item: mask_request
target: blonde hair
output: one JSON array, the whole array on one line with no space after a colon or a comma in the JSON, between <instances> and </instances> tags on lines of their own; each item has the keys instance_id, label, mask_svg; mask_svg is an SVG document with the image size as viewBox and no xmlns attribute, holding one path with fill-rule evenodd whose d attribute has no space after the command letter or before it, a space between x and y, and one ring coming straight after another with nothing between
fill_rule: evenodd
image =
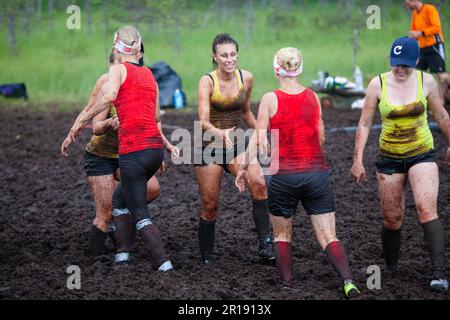
<instances>
[{"instance_id":1,"label":"blonde hair","mask_svg":"<svg viewBox=\"0 0 450 320\"><path fill-rule=\"evenodd\" d=\"M116 33L121 41L125 44L129 46L133 47L132 55L136 55L140 52L141 46L141 36L138 30L135 28L131 26L126 26L121 28L120 28Z\"/></svg>"},{"instance_id":2,"label":"blonde hair","mask_svg":"<svg viewBox=\"0 0 450 320\"><path fill-rule=\"evenodd\" d=\"M283 68L285 70L289 72L290 71L294 71L298 70L301 66L303 62L303 58L302 54L298 49L291 47L287 47L281 49L277 51L275 56L276 56L279 66Z\"/></svg>"}]
</instances>

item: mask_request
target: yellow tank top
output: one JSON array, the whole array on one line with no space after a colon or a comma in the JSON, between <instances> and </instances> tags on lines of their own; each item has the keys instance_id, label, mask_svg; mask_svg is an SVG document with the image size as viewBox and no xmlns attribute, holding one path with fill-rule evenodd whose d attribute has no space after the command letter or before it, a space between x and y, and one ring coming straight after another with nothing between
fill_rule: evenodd
<instances>
[{"instance_id":1,"label":"yellow tank top","mask_svg":"<svg viewBox=\"0 0 450 320\"><path fill-rule=\"evenodd\" d=\"M379 140L380 154L388 157L399 158L403 158L420 155L435 148L432 135L428 125L427 114L427 101L423 93L423 86L422 73L416 70L418 85L418 90L416 100L410 104L404 105L391 105L388 100L387 95L387 73L381 74L382 93L380 101L378 106L381 114L382 124L382 129Z\"/></svg>"},{"instance_id":2,"label":"yellow tank top","mask_svg":"<svg viewBox=\"0 0 450 320\"><path fill-rule=\"evenodd\" d=\"M109 158L119 158L118 151L118 132L108 128L105 133L99 136L93 135L90 141L87 145L85 149L88 152L100 157ZM117 109L112 105L109 110L107 118L110 118L117 114Z\"/></svg>"},{"instance_id":3,"label":"yellow tank top","mask_svg":"<svg viewBox=\"0 0 450 320\"><path fill-rule=\"evenodd\" d=\"M245 107L246 99L246 94L243 82L243 78L239 69L235 69L235 73L239 91L235 97L231 98L226 98L221 95L219 84L219 80L216 69L208 74L212 78L214 86L212 95L210 97L210 123L218 129L226 129L239 126L242 118L243 111ZM204 145L207 145L211 142L204 142ZM215 147L225 147L221 144Z\"/></svg>"}]
</instances>

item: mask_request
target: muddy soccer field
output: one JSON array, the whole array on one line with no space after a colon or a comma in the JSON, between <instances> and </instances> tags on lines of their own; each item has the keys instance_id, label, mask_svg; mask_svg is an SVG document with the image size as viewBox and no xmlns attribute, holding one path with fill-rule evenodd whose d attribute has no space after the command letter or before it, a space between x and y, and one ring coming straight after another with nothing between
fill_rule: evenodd
<instances>
[{"instance_id":1,"label":"muddy soccer field","mask_svg":"<svg viewBox=\"0 0 450 320\"><path fill-rule=\"evenodd\" d=\"M161 186L161 196L149 206L153 220L160 230L176 272L168 274L156 273L141 239L134 250L134 264L125 269L113 270L113 254L94 260L87 255L88 234L94 215L94 205L83 169L83 150L90 137L90 130L85 130L77 143L71 147L68 160L59 154L59 146L75 118L75 113L29 112L24 108L0 107L0 159L1 163L0 206L0 299L270 299L282 300L303 299L343 299L338 278L315 239L309 219L300 205L294 219L293 240L293 263L296 280L294 289L288 290L281 288L275 265L265 263L258 258L256 232L252 217L251 199L248 193L238 194L232 175L224 174L216 235L216 263L206 266L200 264L197 235L199 200L193 165L174 165L166 153L167 173L158 176ZM355 134L340 131L327 134L326 154L333 173L333 185L336 202L338 238L346 245L355 279L362 292L361 299L448 299L449 295L430 293L427 287L432 276L431 262L425 250L422 229L418 221L410 188L408 186L405 222L403 227L401 257L399 278L391 279L384 275L384 264L380 256L381 251L380 236L382 222L375 180L375 161L379 131L373 130L370 136L365 155L365 164L370 181L359 188L353 184L350 175ZM438 163L440 170L440 188L438 208L444 227L447 245L450 237L450 169L444 165L443 158L446 146L444 138L434 132ZM361 111L341 110L324 110L325 128L356 126ZM180 126L192 130L196 115L167 112L162 118L166 134L170 136L172 126ZM371 290L366 287L367 269L371 265L379 265L382 271L381 290ZM81 271L81 290L69 290L66 285L68 276L66 272L68 265L78 265ZM450 261L450 251L447 247L447 261Z\"/></svg>"}]
</instances>

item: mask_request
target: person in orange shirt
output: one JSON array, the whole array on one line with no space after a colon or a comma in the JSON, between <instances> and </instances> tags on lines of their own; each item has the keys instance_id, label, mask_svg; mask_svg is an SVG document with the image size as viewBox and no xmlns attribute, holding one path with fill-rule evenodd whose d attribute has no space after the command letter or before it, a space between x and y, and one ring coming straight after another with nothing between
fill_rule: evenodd
<instances>
[{"instance_id":1,"label":"person in orange shirt","mask_svg":"<svg viewBox=\"0 0 450 320\"><path fill-rule=\"evenodd\" d=\"M420 49L419 61L416 68L427 72L428 68L430 73L436 73L439 80L441 98L444 103L449 90L446 78L447 76L445 62L445 56L444 39L442 31L439 13L436 7L430 4L426 4L418 0L406 0L404 3L406 7L412 10L412 19L410 36L418 40Z\"/></svg>"}]
</instances>

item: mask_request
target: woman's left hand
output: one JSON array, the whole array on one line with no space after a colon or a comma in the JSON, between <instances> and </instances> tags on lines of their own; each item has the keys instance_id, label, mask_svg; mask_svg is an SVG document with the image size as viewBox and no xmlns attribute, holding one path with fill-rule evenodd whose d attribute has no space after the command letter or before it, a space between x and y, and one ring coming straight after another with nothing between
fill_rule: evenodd
<instances>
[{"instance_id":1,"label":"woman's left hand","mask_svg":"<svg viewBox=\"0 0 450 320\"><path fill-rule=\"evenodd\" d=\"M117 131L119 127L119 120L117 116L118 115L114 115L114 116L110 118L110 124L111 128L115 131Z\"/></svg>"},{"instance_id":2,"label":"woman's left hand","mask_svg":"<svg viewBox=\"0 0 450 320\"><path fill-rule=\"evenodd\" d=\"M172 154L170 155L176 158L178 158L180 154L180 150L176 147L171 144L170 143L167 147L168 152Z\"/></svg>"},{"instance_id":3,"label":"woman's left hand","mask_svg":"<svg viewBox=\"0 0 450 320\"><path fill-rule=\"evenodd\" d=\"M245 187L247 182L248 182L248 174L247 170L239 169L235 179L235 185L241 193L245 191Z\"/></svg>"}]
</instances>

